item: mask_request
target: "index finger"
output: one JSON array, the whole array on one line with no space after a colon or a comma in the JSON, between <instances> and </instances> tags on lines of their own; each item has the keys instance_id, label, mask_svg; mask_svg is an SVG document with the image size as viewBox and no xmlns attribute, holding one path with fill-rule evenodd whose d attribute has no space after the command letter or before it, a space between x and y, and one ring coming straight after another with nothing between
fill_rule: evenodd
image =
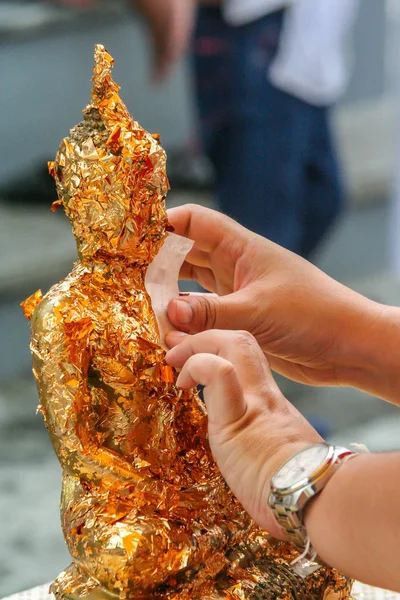
<instances>
[{"instance_id":1,"label":"index finger","mask_svg":"<svg viewBox=\"0 0 400 600\"><path fill-rule=\"evenodd\" d=\"M229 217L209 208L194 204L188 204L174 208L168 210L168 220L174 228L176 234L186 237L195 241L195 247L200 250L210 253L214 252L223 241L226 235L236 235L243 232L244 228Z\"/></svg>"},{"instance_id":2,"label":"index finger","mask_svg":"<svg viewBox=\"0 0 400 600\"><path fill-rule=\"evenodd\" d=\"M194 335L183 335L177 332L172 332L168 335L167 343L174 347L167 352L166 359L167 363L181 369L190 357L199 354L213 354L227 360L235 367L241 383L245 389L261 389L264 383L270 386L275 384L264 355L253 336L247 332L241 331L211 330Z\"/></svg>"}]
</instances>

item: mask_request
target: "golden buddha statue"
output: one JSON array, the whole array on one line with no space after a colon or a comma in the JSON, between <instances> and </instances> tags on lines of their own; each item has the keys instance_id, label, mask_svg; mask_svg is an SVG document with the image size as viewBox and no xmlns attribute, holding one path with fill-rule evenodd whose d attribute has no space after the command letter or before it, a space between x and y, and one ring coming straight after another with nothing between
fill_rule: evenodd
<instances>
[{"instance_id":1,"label":"golden buddha statue","mask_svg":"<svg viewBox=\"0 0 400 600\"><path fill-rule=\"evenodd\" d=\"M165 362L158 326L145 285L146 269L164 243L168 228L165 199L169 187L166 172L166 157L157 136L150 135L131 118L111 77L113 60L101 45L96 46L91 102L84 111L84 118L62 142L54 163L49 164L60 195L53 208L62 205L72 224L79 255L71 273L42 298L39 291L22 304L26 315L32 318L32 339L33 369L38 385L41 410L63 471L61 513L63 531L73 562L50 587L57 600L128 600L161 598L178 600L349 599L350 582L334 571L323 567L307 577L298 577L289 566L297 554L290 546L272 539L257 527L232 494L220 474L208 447L206 412L195 390L183 392L175 387L176 374Z\"/></svg>"}]
</instances>

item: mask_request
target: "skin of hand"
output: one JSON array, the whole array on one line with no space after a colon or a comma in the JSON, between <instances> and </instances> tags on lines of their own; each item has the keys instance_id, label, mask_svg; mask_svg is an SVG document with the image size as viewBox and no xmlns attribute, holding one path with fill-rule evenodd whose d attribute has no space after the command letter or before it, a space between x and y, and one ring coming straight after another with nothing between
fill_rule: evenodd
<instances>
[{"instance_id":1,"label":"skin of hand","mask_svg":"<svg viewBox=\"0 0 400 600\"><path fill-rule=\"evenodd\" d=\"M177 386L187 390L199 384L205 386L204 396L208 414L208 427L210 447L220 470L228 485L247 511L258 524L276 537L283 539L284 535L268 506L271 477L280 465L302 448L321 441L320 436L296 409L282 395L272 376L266 359L253 336L247 332L240 332L212 330L192 336L172 331L167 337L167 343L172 349L167 353L166 360L172 366L182 369L177 380Z\"/></svg>"},{"instance_id":2,"label":"skin of hand","mask_svg":"<svg viewBox=\"0 0 400 600\"><path fill-rule=\"evenodd\" d=\"M173 65L183 56L189 46L194 23L197 0L130 0L130 4L140 12L149 27L153 48L153 77L156 81L160 81L168 75Z\"/></svg>"},{"instance_id":3,"label":"skin of hand","mask_svg":"<svg viewBox=\"0 0 400 600\"><path fill-rule=\"evenodd\" d=\"M273 379L266 359L254 338L247 332L211 330L193 336L174 331L168 334L167 343L172 348L165 357L169 364L182 369L176 385L185 389L200 384L205 386L204 395L207 408L210 446L222 474L233 492L255 521L277 538L284 539L284 533L275 520L268 504L271 476L286 460L305 447L322 440L312 427L282 395ZM371 585L400 592L400 572L398 565L399 516L400 490L398 475L400 467L400 453L384 454L370 454L366 453L346 462L333 476L322 491L308 503L304 516L305 524L311 542L323 561L348 576Z\"/></svg>"},{"instance_id":4,"label":"skin of hand","mask_svg":"<svg viewBox=\"0 0 400 600\"><path fill-rule=\"evenodd\" d=\"M310 385L348 385L360 388L391 401L399 403L398 365L398 336L399 310L373 302L332 279L306 260L247 230L228 217L217 212L197 205L187 205L169 210L169 220L177 234L193 239L195 243L181 270L180 278L195 280L206 289L215 293L182 296L171 301L168 308L168 315L175 328L187 333L195 333L210 329L243 329L253 334L267 357L272 369L292 379Z\"/></svg>"}]
</instances>

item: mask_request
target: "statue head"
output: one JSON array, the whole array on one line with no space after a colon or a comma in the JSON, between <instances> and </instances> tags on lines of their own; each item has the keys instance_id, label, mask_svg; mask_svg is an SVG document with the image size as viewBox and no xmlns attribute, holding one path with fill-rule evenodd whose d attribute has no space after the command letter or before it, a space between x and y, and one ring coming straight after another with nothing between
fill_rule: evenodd
<instances>
[{"instance_id":1,"label":"statue head","mask_svg":"<svg viewBox=\"0 0 400 600\"><path fill-rule=\"evenodd\" d=\"M62 141L54 163L49 163L50 172L55 178L59 199L55 204L62 205L72 224L80 255L83 260L123 258L132 263L143 265L148 264L154 257L163 243L167 222L165 199L169 187L166 171L166 154L159 142L158 136L149 134L132 118L118 94L119 88L112 78L111 71L114 61L101 44L95 47L95 61L91 102L83 112L83 121L72 129L69 136Z\"/></svg>"}]
</instances>

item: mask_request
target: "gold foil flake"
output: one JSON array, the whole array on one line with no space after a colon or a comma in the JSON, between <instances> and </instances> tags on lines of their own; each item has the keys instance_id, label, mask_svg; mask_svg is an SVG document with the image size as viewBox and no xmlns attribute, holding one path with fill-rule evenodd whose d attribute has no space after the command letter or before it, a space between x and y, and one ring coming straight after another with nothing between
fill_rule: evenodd
<instances>
[{"instance_id":1,"label":"gold foil flake","mask_svg":"<svg viewBox=\"0 0 400 600\"><path fill-rule=\"evenodd\" d=\"M243 600L300 600L349 598L350 582L334 571L324 568L305 579L298 578L288 566L296 554L291 547L274 541L251 520L225 484L212 457L207 437L207 416L195 389L184 393L176 388L176 372L165 364L156 318L144 283L147 268L163 244L169 227L165 207L165 196L169 188L166 172L166 157L157 135L151 135L130 117L110 73L114 61L102 46L96 46L91 102L83 111L83 120L71 130L69 137L61 142L55 161L48 166L55 179L59 197L52 209L62 205L71 222L77 244L79 259L66 279L52 287L42 300L39 291L23 303L25 315L32 318L31 345L41 409L63 472L61 508L62 528L73 563L57 577L51 588L57 600L137 600L141 599L196 600L238 599Z\"/></svg>"},{"instance_id":2,"label":"gold foil flake","mask_svg":"<svg viewBox=\"0 0 400 600\"><path fill-rule=\"evenodd\" d=\"M22 308L25 318L31 319L32 315L36 308L40 303L42 301L43 295L40 289L33 294L20 304Z\"/></svg>"},{"instance_id":3,"label":"gold foil flake","mask_svg":"<svg viewBox=\"0 0 400 600\"><path fill-rule=\"evenodd\" d=\"M52 211L55 212L60 208L62 207L62 202L61 200L57 200L53 202L50 208L51 208Z\"/></svg>"}]
</instances>

